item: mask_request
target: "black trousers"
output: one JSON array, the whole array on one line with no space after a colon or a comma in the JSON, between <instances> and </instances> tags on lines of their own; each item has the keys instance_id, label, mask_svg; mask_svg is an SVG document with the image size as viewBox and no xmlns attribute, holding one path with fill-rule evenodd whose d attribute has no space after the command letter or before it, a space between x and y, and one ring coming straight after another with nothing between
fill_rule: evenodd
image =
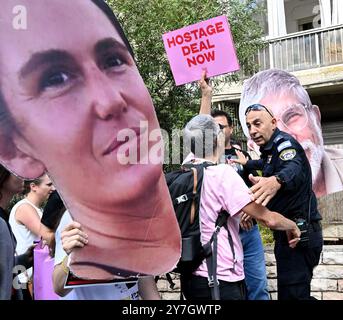
<instances>
[{"instance_id":1,"label":"black trousers","mask_svg":"<svg viewBox=\"0 0 343 320\"><path fill-rule=\"evenodd\" d=\"M212 300L210 287L208 285L208 278L192 275L188 278L181 278L181 288L186 299L191 301L198 300ZM246 300L246 288L244 280L236 282L228 282L220 280L219 279L220 300Z\"/></svg>"},{"instance_id":2,"label":"black trousers","mask_svg":"<svg viewBox=\"0 0 343 320\"><path fill-rule=\"evenodd\" d=\"M286 244L281 244L276 242L274 250L277 264L278 300L310 300L314 299L311 295L311 283L314 267L318 265L322 248L322 246L312 247L297 247L293 249Z\"/></svg>"}]
</instances>

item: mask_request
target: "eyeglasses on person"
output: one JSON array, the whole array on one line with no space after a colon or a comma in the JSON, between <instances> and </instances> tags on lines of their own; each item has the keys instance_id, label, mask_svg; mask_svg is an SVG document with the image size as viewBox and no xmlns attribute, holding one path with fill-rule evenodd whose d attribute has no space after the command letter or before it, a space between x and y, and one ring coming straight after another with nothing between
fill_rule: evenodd
<instances>
[{"instance_id":1,"label":"eyeglasses on person","mask_svg":"<svg viewBox=\"0 0 343 320\"><path fill-rule=\"evenodd\" d=\"M226 125L218 124L220 129L222 130L230 126L228 125Z\"/></svg>"}]
</instances>

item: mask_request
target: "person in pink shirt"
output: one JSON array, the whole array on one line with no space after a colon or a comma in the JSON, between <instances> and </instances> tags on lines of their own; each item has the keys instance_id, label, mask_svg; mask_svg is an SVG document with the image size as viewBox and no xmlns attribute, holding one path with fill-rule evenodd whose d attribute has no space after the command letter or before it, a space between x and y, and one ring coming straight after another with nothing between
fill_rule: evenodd
<instances>
[{"instance_id":1,"label":"person in pink shirt","mask_svg":"<svg viewBox=\"0 0 343 320\"><path fill-rule=\"evenodd\" d=\"M253 217L271 229L287 231L290 247L295 247L300 238L300 232L295 223L276 212L270 211L261 205L255 203L252 199L248 188L242 179L230 165L224 164L217 164L220 158L224 150L224 134L216 122L210 115L200 114L191 119L186 126L184 132L184 143L189 146L195 157L192 161L196 163L207 162L215 164L204 169L204 174L199 211L201 236L202 245L206 244L210 239L215 229L215 224L218 214L222 210L226 210L230 216L227 222L227 226L233 240L233 248L235 255L235 259L228 241L228 232L222 227L218 234L217 277L219 281L219 287L221 300L244 300L246 296L244 279L243 256L243 250L239 235L239 227L241 212L243 211L248 215L247 219ZM211 299L211 291L208 285L208 273L205 259L190 279L183 279L182 285L184 294L187 300L206 300Z\"/></svg>"}]
</instances>

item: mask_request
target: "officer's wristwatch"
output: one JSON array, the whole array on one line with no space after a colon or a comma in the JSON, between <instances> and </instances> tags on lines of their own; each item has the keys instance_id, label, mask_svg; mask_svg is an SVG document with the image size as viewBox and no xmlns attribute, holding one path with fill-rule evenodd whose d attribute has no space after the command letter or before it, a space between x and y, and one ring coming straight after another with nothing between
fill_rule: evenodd
<instances>
[{"instance_id":1,"label":"officer's wristwatch","mask_svg":"<svg viewBox=\"0 0 343 320\"><path fill-rule=\"evenodd\" d=\"M284 181L280 176L276 175L275 176L275 177L278 183L282 186L283 186L285 182Z\"/></svg>"}]
</instances>

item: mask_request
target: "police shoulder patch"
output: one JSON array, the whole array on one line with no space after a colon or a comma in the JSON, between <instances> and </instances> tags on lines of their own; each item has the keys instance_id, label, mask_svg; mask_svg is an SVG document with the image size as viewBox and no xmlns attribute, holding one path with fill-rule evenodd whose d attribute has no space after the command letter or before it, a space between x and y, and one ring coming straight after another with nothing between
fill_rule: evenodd
<instances>
[{"instance_id":1,"label":"police shoulder patch","mask_svg":"<svg viewBox=\"0 0 343 320\"><path fill-rule=\"evenodd\" d=\"M289 140L282 142L277 148L278 152L280 152L285 149L291 147L292 145L290 140Z\"/></svg>"},{"instance_id":2,"label":"police shoulder patch","mask_svg":"<svg viewBox=\"0 0 343 320\"><path fill-rule=\"evenodd\" d=\"M283 150L279 156L280 159L284 161L292 160L296 155L296 150L294 149L285 149L287 150Z\"/></svg>"}]
</instances>

